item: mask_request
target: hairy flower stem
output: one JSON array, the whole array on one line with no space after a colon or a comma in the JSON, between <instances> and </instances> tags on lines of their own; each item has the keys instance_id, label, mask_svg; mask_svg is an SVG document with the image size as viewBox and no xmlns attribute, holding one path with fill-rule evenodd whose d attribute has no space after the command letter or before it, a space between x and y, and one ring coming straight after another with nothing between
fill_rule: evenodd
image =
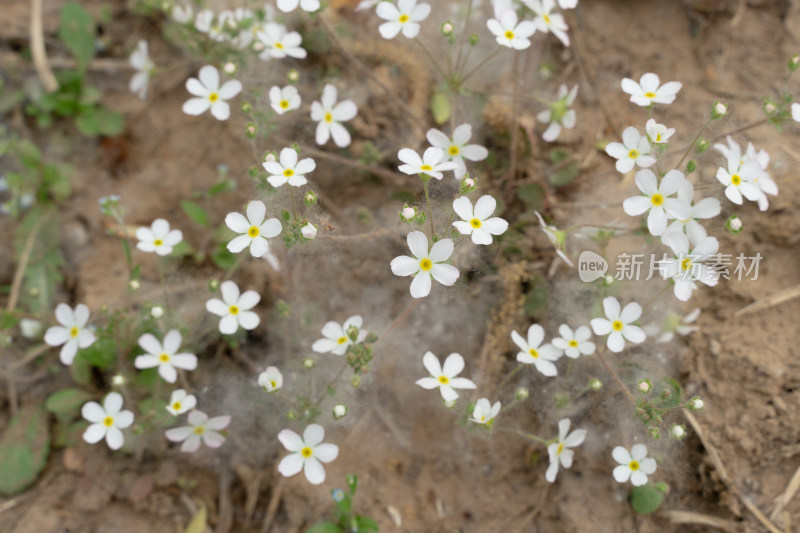
<instances>
[{"instance_id":1,"label":"hairy flower stem","mask_svg":"<svg viewBox=\"0 0 800 533\"><path fill-rule=\"evenodd\" d=\"M713 118L709 118L697 134L691 144L687 148L683 155L677 164L675 168L680 169L683 162L697 143L700 138L702 134L711 122L712 122Z\"/></svg>"},{"instance_id":2,"label":"hairy flower stem","mask_svg":"<svg viewBox=\"0 0 800 533\"><path fill-rule=\"evenodd\" d=\"M547 440L540 437L539 436L524 432L520 430L515 429L497 428L504 431L517 434L528 439L538 442L546 446L553 443L557 441L557 439L553 439Z\"/></svg>"},{"instance_id":3,"label":"hairy flower stem","mask_svg":"<svg viewBox=\"0 0 800 533\"><path fill-rule=\"evenodd\" d=\"M512 371L507 374L497 387L495 391L495 395L501 391L502 389L514 375L515 375L523 368L524 364L520 363Z\"/></svg>"},{"instance_id":4,"label":"hairy flower stem","mask_svg":"<svg viewBox=\"0 0 800 533\"><path fill-rule=\"evenodd\" d=\"M764 118L739 128L730 132L725 133L717 136L710 140L710 142L714 142L722 139L728 136L737 134L768 123L770 121L766 118Z\"/></svg>"},{"instance_id":5,"label":"hairy flower stem","mask_svg":"<svg viewBox=\"0 0 800 533\"><path fill-rule=\"evenodd\" d=\"M465 20L465 25L461 34L459 41L457 55L455 64L456 68L456 72L460 72L463 66L461 62L463 55L464 43L469 27L473 6L473 0L468 0L466 13Z\"/></svg>"},{"instance_id":6,"label":"hairy flower stem","mask_svg":"<svg viewBox=\"0 0 800 533\"><path fill-rule=\"evenodd\" d=\"M292 212L293 222L297 222L297 216L296 203L294 187L291 187L291 192Z\"/></svg>"},{"instance_id":7,"label":"hairy flower stem","mask_svg":"<svg viewBox=\"0 0 800 533\"><path fill-rule=\"evenodd\" d=\"M431 239L433 242L435 233L434 232L434 226L432 206L430 199L429 192L428 181L424 181L423 185L426 202L428 210L428 216L430 224L431 235Z\"/></svg>"},{"instance_id":8,"label":"hairy flower stem","mask_svg":"<svg viewBox=\"0 0 800 533\"><path fill-rule=\"evenodd\" d=\"M459 86L462 85L474 74L489 61L504 50L506 47L499 46L495 51L490 54L485 58L468 73L464 77L459 80Z\"/></svg>"},{"instance_id":9,"label":"hairy flower stem","mask_svg":"<svg viewBox=\"0 0 800 533\"><path fill-rule=\"evenodd\" d=\"M618 375L611 367L603 356L599 349L596 353L598 358L616 383L625 393L630 399L634 406L636 406L636 400L632 394L624 384Z\"/></svg>"},{"instance_id":10,"label":"hairy flower stem","mask_svg":"<svg viewBox=\"0 0 800 533\"><path fill-rule=\"evenodd\" d=\"M445 81L450 82L450 80L439 64L424 45L418 38L414 38L414 40L422 50Z\"/></svg>"}]
</instances>

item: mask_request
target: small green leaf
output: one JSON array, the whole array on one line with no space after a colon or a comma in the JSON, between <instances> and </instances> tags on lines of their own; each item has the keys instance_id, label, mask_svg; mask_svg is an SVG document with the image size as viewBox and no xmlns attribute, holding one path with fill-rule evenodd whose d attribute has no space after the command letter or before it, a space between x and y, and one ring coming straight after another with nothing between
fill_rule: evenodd
<instances>
[{"instance_id":1,"label":"small green leaf","mask_svg":"<svg viewBox=\"0 0 800 533\"><path fill-rule=\"evenodd\" d=\"M201 206L194 202L187 200L182 200L180 206L189 218L199 225L205 228L209 227L208 214Z\"/></svg>"},{"instance_id":2,"label":"small green leaf","mask_svg":"<svg viewBox=\"0 0 800 533\"><path fill-rule=\"evenodd\" d=\"M113 339L105 338L99 338L95 343L81 351L85 360L93 366L103 369L108 369L116 360L116 344Z\"/></svg>"},{"instance_id":3,"label":"small green leaf","mask_svg":"<svg viewBox=\"0 0 800 533\"><path fill-rule=\"evenodd\" d=\"M124 130L124 120L121 114L102 107L89 107L82 110L75 120L76 126L82 133L88 136L95 136L100 135L110 137L118 136Z\"/></svg>"},{"instance_id":4,"label":"small green leaf","mask_svg":"<svg viewBox=\"0 0 800 533\"><path fill-rule=\"evenodd\" d=\"M308 533L342 533L343 530L336 524L331 522L321 522L314 525L305 532Z\"/></svg>"},{"instance_id":5,"label":"small green leaf","mask_svg":"<svg viewBox=\"0 0 800 533\"><path fill-rule=\"evenodd\" d=\"M62 421L68 421L74 419L78 415L83 404L91 399L91 396L83 390L75 388L69 388L60 390L50 395L45 402L45 409L54 414Z\"/></svg>"},{"instance_id":6,"label":"small green leaf","mask_svg":"<svg viewBox=\"0 0 800 533\"><path fill-rule=\"evenodd\" d=\"M379 530L378 525L373 519L359 515L355 518L359 528L358 531L361 533L367 533L373 531L378 532Z\"/></svg>"},{"instance_id":7,"label":"small green leaf","mask_svg":"<svg viewBox=\"0 0 800 533\"><path fill-rule=\"evenodd\" d=\"M10 496L23 491L34 482L46 464L50 448L50 437L47 421L47 417L41 406L28 406L20 411L11 421L0 442L0 494Z\"/></svg>"},{"instance_id":8,"label":"small green leaf","mask_svg":"<svg viewBox=\"0 0 800 533\"><path fill-rule=\"evenodd\" d=\"M451 117L451 108L450 101L446 94L441 92L435 92L432 97L430 105L432 114L435 122L438 124L443 124Z\"/></svg>"},{"instance_id":9,"label":"small green leaf","mask_svg":"<svg viewBox=\"0 0 800 533\"><path fill-rule=\"evenodd\" d=\"M225 180L212 185L207 191L208 197L212 197L218 194L231 191L235 189L236 182L232 180Z\"/></svg>"},{"instance_id":10,"label":"small green leaf","mask_svg":"<svg viewBox=\"0 0 800 533\"><path fill-rule=\"evenodd\" d=\"M95 53L95 24L90 14L77 3L69 2L62 8L60 20L59 38L76 58L80 70L84 72Z\"/></svg>"},{"instance_id":11,"label":"small green leaf","mask_svg":"<svg viewBox=\"0 0 800 533\"><path fill-rule=\"evenodd\" d=\"M666 489L666 485L661 482L658 486L649 484L633 488L631 492L631 504L635 511L640 514L650 514L659 508L663 502Z\"/></svg>"}]
</instances>

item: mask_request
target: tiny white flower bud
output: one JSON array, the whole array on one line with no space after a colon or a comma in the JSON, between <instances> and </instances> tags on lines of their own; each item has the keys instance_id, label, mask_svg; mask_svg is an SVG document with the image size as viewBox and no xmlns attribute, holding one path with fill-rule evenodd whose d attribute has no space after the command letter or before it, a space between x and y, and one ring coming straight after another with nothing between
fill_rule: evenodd
<instances>
[{"instance_id":1,"label":"tiny white flower bud","mask_svg":"<svg viewBox=\"0 0 800 533\"><path fill-rule=\"evenodd\" d=\"M33 319L25 318L21 319L19 324L21 332L23 337L30 338L36 338L40 336L43 327L41 322Z\"/></svg>"},{"instance_id":2,"label":"tiny white flower bud","mask_svg":"<svg viewBox=\"0 0 800 533\"><path fill-rule=\"evenodd\" d=\"M764 109L766 112L766 113L770 114L774 112L776 108L775 107L772 103L767 103L766 105L765 103Z\"/></svg>"},{"instance_id":3,"label":"tiny white flower bud","mask_svg":"<svg viewBox=\"0 0 800 533\"><path fill-rule=\"evenodd\" d=\"M152 317L157 318L159 318L163 316L164 312L163 308L159 306L156 306L152 307L150 312Z\"/></svg>"},{"instance_id":4,"label":"tiny white flower bud","mask_svg":"<svg viewBox=\"0 0 800 533\"><path fill-rule=\"evenodd\" d=\"M223 66L223 70L226 74L231 75L235 74L237 70L237 67L235 63L231 62L226 62Z\"/></svg>"},{"instance_id":5,"label":"tiny white flower bud","mask_svg":"<svg viewBox=\"0 0 800 533\"><path fill-rule=\"evenodd\" d=\"M405 207L402 211L401 215L404 220L408 221L412 219L416 216L416 210L412 207Z\"/></svg>"},{"instance_id":6,"label":"tiny white flower bud","mask_svg":"<svg viewBox=\"0 0 800 533\"><path fill-rule=\"evenodd\" d=\"M265 45L259 41L256 41L252 46L254 51L259 52L263 50Z\"/></svg>"},{"instance_id":7,"label":"tiny white flower bud","mask_svg":"<svg viewBox=\"0 0 800 533\"><path fill-rule=\"evenodd\" d=\"M290 70L287 76L288 80L293 83L297 82L299 79L299 72L295 69L291 69L293 70Z\"/></svg>"},{"instance_id":8,"label":"tiny white flower bud","mask_svg":"<svg viewBox=\"0 0 800 533\"><path fill-rule=\"evenodd\" d=\"M112 377L112 385L116 387L120 387L125 385L126 381L125 377L121 374L117 374Z\"/></svg>"},{"instance_id":9,"label":"tiny white flower bud","mask_svg":"<svg viewBox=\"0 0 800 533\"><path fill-rule=\"evenodd\" d=\"M140 283L138 280L134 279L129 282L129 286L130 290L135 291L139 289L140 287Z\"/></svg>"},{"instance_id":10,"label":"tiny white flower bud","mask_svg":"<svg viewBox=\"0 0 800 533\"><path fill-rule=\"evenodd\" d=\"M306 358L303 362L303 367L307 369L311 369L315 366L315 362L314 359L310 358Z\"/></svg>"},{"instance_id":11,"label":"tiny white flower bud","mask_svg":"<svg viewBox=\"0 0 800 533\"><path fill-rule=\"evenodd\" d=\"M529 391L526 387L521 387L516 390L515 395L515 399L518 401L523 401L529 397Z\"/></svg>"},{"instance_id":12,"label":"tiny white flower bud","mask_svg":"<svg viewBox=\"0 0 800 533\"><path fill-rule=\"evenodd\" d=\"M448 36L446 35L450 35L453 32L454 28L452 23L448 21L447 21L442 24L441 29L442 34Z\"/></svg>"},{"instance_id":13,"label":"tiny white flower bud","mask_svg":"<svg viewBox=\"0 0 800 533\"><path fill-rule=\"evenodd\" d=\"M595 378L592 378L589 383L589 388L592 390L596 391L601 389L603 385L601 381Z\"/></svg>"},{"instance_id":14,"label":"tiny white flower bud","mask_svg":"<svg viewBox=\"0 0 800 533\"><path fill-rule=\"evenodd\" d=\"M605 285L612 285L615 281L615 277L609 274L604 277L604 281Z\"/></svg>"},{"instance_id":15,"label":"tiny white flower bud","mask_svg":"<svg viewBox=\"0 0 800 533\"><path fill-rule=\"evenodd\" d=\"M743 225L742 221L740 218L736 217L736 218L731 219L730 224L731 229L735 231L737 231L741 229Z\"/></svg>"},{"instance_id":16,"label":"tiny white flower bud","mask_svg":"<svg viewBox=\"0 0 800 533\"><path fill-rule=\"evenodd\" d=\"M673 438L677 439L681 439L685 437L686 436L686 432L683 426L676 424L672 426L671 430L671 434Z\"/></svg>"},{"instance_id":17,"label":"tiny white flower bud","mask_svg":"<svg viewBox=\"0 0 800 533\"><path fill-rule=\"evenodd\" d=\"M263 157L264 162L272 162L276 161L276 157L274 152L269 152L265 154L264 159Z\"/></svg>"},{"instance_id":18,"label":"tiny white flower bud","mask_svg":"<svg viewBox=\"0 0 800 533\"><path fill-rule=\"evenodd\" d=\"M470 187L474 187L475 185L474 179L470 178L466 178L464 181L467 186Z\"/></svg>"},{"instance_id":19,"label":"tiny white flower bud","mask_svg":"<svg viewBox=\"0 0 800 533\"><path fill-rule=\"evenodd\" d=\"M725 115L727 113L727 109L726 105L720 102L716 103L715 108L714 108L716 113L721 116Z\"/></svg>"},{"instance_id":20,"label":"tiny white flower bud","mask_svg":"<svg viewBox=\"0 0 800 533\"><path fill-rule=\"evenodd\" d=\"M649 393L652 389L652 385L649 380L644 379L646 380L641 380L638 384L638 388L641 393L645 394Z\"/></svg>"},{"instance_id":21,"label":"tiny white flower bud","mask_svg":"<svg viewBox=\"0 0 800 533\"><path fill-rule=\"evenodd\" d=\"M692 398L689 403L689 407L693 410L699 411L703 409L704 407L704 401L698 398Z\"/></svg>"},{"instance_id":22,"label":"tiny white flower bud","mask_svg":"<svg viewBox=\"0 0 800 533\"><path fill-rule=\"evenodd\" d=\"M312 223L308 223L301 228L301 233L304 239L312 240L316 237L317 233L317 229Z\"/></svg>"},{"instance_id":23,"label":"tiny white flower bud","mask_svg":"<svg viewBox=\"0 0 800 533\"><path fill-rule=\"evenodd\" d=\"M342 404L336 404L333 409L333 417L338 420L346 416L349 410L348 407Z\"/></svg>"}]
</instances>

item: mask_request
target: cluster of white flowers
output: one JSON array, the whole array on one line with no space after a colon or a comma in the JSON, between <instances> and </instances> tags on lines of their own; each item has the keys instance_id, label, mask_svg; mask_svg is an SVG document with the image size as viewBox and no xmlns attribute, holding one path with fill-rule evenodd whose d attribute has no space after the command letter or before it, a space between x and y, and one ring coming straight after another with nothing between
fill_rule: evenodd
<instances>
[{"instance_id":1,"label":"cluster of white flowers","mask_svg":"<svg viewBox=\"0 0 800 533\"><path fill-rule=\"evenodd\" d=\"M569 46L570 42L567 32L569 29L562 14L554 11L555 7L555 0L522 0L522 2L534 15L534 19L520 21L516 10L511 0L493 0L493 11L494 17L487 21L487 26L494 36L499 45L518 50L527 49L531 43L530 38L538 31L544 33L551 33L559 39L565 46ZM578 0L559 0L559 6L563 9L570 9L576 7Z\"/></svg>"}]
</instances>

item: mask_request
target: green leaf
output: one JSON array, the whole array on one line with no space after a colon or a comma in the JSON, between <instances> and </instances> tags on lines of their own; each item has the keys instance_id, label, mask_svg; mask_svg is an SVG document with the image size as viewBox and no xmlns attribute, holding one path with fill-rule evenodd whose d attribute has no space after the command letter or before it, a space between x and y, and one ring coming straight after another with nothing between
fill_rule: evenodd
<instances>
[{"instance_id":1,"label":"green leaf","mask_svg":"<svg viewBox=\"0 0 800 533\"><path fill-rule=\"evenodd\" d=\"M201 206L194 202L187 200L182 200L180 206L189 218L199 225L205 228L209 228L209 224L207 212Z\"/></svg>"},{"instance_id":2,"label":"green leaf","mask_svg":"<svg viewBox=\"0 0 800 533\"><path fill-rule=\"evenodd\" d=\"M195 514L191 521L183 533L204 533L207 527L207 511L205 505L201 503L200 508Z\"/></svg>"},{"instance_id":3,"label":"green leaf","mask_svg":"<svg viewBox=\"0 0 800 533\"><path fill-rule=\"evenodd\" d=\"M50 448L50 438L47 421L47 417L41 406L28 406L20 411L11 421L0 442L0 494L10 496L23 491L34 482L46 464Z\"/></svg>"},{"instance_id":4,"label":"green leaf","mask_svg":"<svg viewBox=\"0 0 800 533\"><path fill-rule=\"evenodd\" d=\"M518 189L517 194L518 198L528 205L529 208L539 211L543 208L545 195L545 192L541 185L533 183L535 184L529 184L523 185Z\"/></svg>"},{"instance_id":5,"label":"green leaf","mask_svg":"<svg viewBox=\"0 0 800 533\"><path fill-rule=\"evenodd\" d=\"M91 399L91 396L83 390L75 388L69 388L60 390L50 395L45 402L45 409L54 414L61 420L67 422L77 417L83 404Z\"/></svg>"},{"instance_id":6,"label":"green leaf","mask_svg":"<svg viewBox=\"0 0 800 533\"><path fill-rule=\"evenodd\" d=\"M633 487L631 494L631 504L635 511L640 514L650 514L659 508L663 502L664 496L668 489L666 484L660 483L657 485L648 484L637 487Z\"/></svg>"},{"instance_id":7,"label":"green leaf","mask_svg":"<svg viewBox=\"0 0 800 533\"><path fill-rule=\"evenodd\" d=\"M121 114L112 111L103 107L87 107L77 117L75 121L77 129L87 136L95 136L100 135L110 137L118 136L124 130L124 120Z\"/></svg>"},{"instance_id":8,"label":"green leaf","mask_svg":"<svg viewBox=\"0 0 800 533\"><path fill-rule=\"evenodd\" d=\"M77 3L69 2L62 7L59 31L59 38L76 58L80 70L84 73L95 52L95 24L90 14Z\"/></svg>"},{"instance_id":9,"label":"green leaf","mask_svg":"<svg viewBox=\"0 0 800 533\"><path fill-rule=\"evenodd\" d=\"M378 525L373 519L359 515L355 518L359 528L358 531L361 533L367 533L370 531L374 531L378 533L379 529Z\"/></svg>"},{"instance_id":10,"label":"green leaf","mask_svg":"<svg viewBox=\"0 0 800 533\"><path fill-rule=\"evenodd\" d=\"M234 190L236 185L235 181L231 180L225 180L217 183L211 186L207 191L207 195L210 197L216 196L215 195Z\"/></svg>"},{"instance_id":11,"label":"green leaf","mask_svg":"<svg viewBox=\"0 0 800 533\"><path fill-rule=\"evenodd\" d=\"M343 530L337 524L330 522L321 522L314 525L305 532L308 533L342 533Z\"/></svg>"},{"instance_id":12,"label":"green leaf","mask_svg":"<svg viewBox=\"0 0 800 533\"><path fill-rule=\"evenodd\" d=\"M91 365L85 358L83 351L79 351L73 361L72 365L70 365L70 374L75 382L81 385L88 385L91 380Z\"/></svg>"},{"instance_id":13,"label":"green leaf","mask_svg":"<svg viewBox=\"0 0 800 533\"><path fill-rule=\"evenodd\" d=\"M87 348L81 350L84 359L92 365L101 369L108 369L116 360L116 342L112 339L101 337L93 344Z\"/></svg>"},{"instance_id":14,"label":"green leaf","mask_svg":"<svg viewBox=\"0 0 800 533\"><path fill-rule=\"evenodd\" d=\"M432 114L435 122L440 125L449 120L451 113L451 107L449 98L445 93L439 92L435 92L432 97L430 105Z\"/></svg>"}]
</instances>

